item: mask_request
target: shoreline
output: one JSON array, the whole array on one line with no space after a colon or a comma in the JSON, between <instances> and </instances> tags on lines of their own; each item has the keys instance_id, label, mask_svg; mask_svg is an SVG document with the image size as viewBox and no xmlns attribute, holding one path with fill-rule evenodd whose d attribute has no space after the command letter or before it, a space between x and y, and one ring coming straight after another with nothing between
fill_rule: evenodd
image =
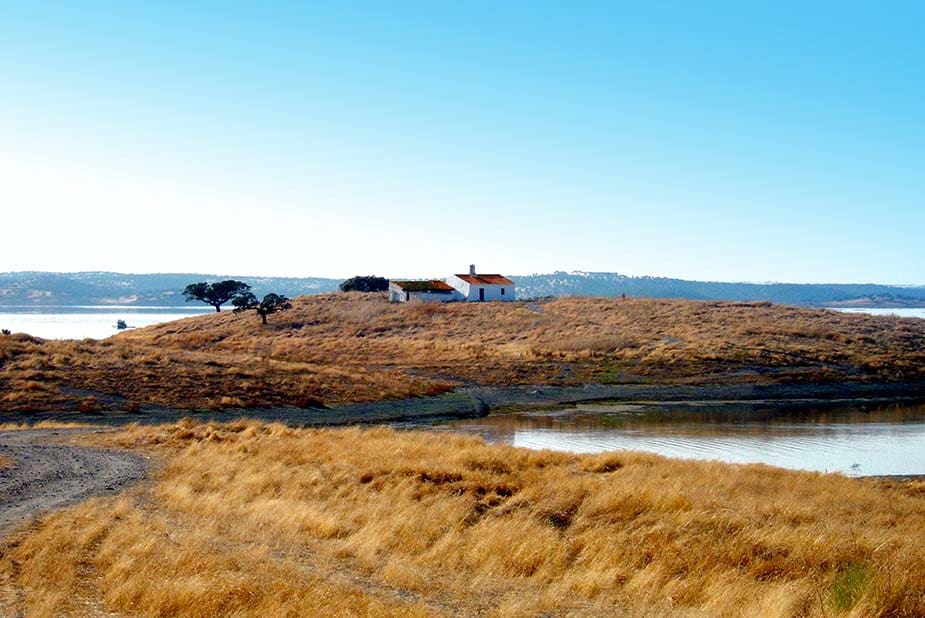
<instances>
[{"instance_id":1,"label":"shoreline","mask_svg":"<svg viewBox=\"0 0 925 618\"><path fill-rule=\"evenodd\" d=\"M925 401L925 381L881 383L777 384L765 385L743 384L723 384L703 386L653 384L624 384L614 385L591 383L578 386L559 386L539 385L500 387L464 387L443 395L361 403L337 404L321 408L270 407L232 408L221 410L189 410L165 408L143 408L137 412L119 411L98 412L46 411L0 413L0 423L36 423L42 421L77 422L113 426L135 423L148 424L171 423L186 417L202 422L226 422L244 418L283 423L295 426L330 427L351 425L408 423L430 425L448 421L483 417L491 413L604 402L637 403L652 407L696 404L745 405L760 405L764 407L787 407L883 404Z\"/></svg>"}]
</instances>

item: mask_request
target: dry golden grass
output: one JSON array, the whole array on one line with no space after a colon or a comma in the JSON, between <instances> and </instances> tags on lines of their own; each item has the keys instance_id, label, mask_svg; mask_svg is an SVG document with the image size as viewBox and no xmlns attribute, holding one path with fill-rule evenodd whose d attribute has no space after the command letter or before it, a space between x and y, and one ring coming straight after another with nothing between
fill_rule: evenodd
<instances>
[{"instance_id":1,"label":"dry golden grass","mask_svg":"<svg viewBox=\"0 0 925 618\"><path fill-rule=\"evenodd\" d=\"M572 455L492 446L471 437L381 429L297 430L274 424L197 425L185 422L173 426L137 427L93 438L108 445L145 449L164 456L165 464L151 484L119 498L96 500L53 515L6 547L0 565L0 589L8 590L13 608L41 615L79 614L87 608L143 615L486 615L897 616L925 616L925 501L921 495L833 475L794 472L764 467L669 460L645 454Z\"/></svg>"},{"instance_id":2,"label":"dry golden grass","mask_svg":"<svg viewBox=\"0 0 925 618\"><path fill-rule=\"evenodd\" d=\"M13 467L15 460L11 457L6 455L0 454L0 470Z\"/></svg>"},{"instance_id":3,"label":"dry golden grass","mask_svg":"<svg viewBox=\"0 0 925 618\"><path fill-rule=\"evenodd\" d=\"M272 317L271 325L262 327L253 315L212 314L127 332L103 341L47 342L17 335L0 338L0 410L136 408L142 405L160 405L183 409L289 405L304 406L319 402L369 401L440 393L459 385L575 384L587 381L705 383L729 382L892 381L925 378L925 320L878 317L758 303L701 302L676 300L567 298L540 303L391 304L378 295L334 294L294 299L292 310Z\"/></svg>"}]
</instances>

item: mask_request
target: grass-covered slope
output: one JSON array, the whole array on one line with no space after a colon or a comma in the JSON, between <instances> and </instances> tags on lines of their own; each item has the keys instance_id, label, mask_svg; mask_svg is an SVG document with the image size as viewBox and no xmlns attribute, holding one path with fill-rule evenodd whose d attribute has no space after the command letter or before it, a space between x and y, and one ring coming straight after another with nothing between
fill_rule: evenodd
<instances>
[{"instance_id":1,"label":"grass-covered slope","mask_svg":"<svg viewBox=\"0 0 925 618\"><path fill-rule=\"evenodd\" d=\"M703 302L678 300L569 298L537 303L390 304L379 295L329 294L295 299L291 311L272 316L270 325L262 326L255 315L221 312L126 332L102 341L54 342L13 335L0 338L0 410L126 408L155 405L183 408L304 405L320 402L368 401L440 393L460 385L577 384L586 382L711 384L737 382L760 383L915 380L925 378L925 320L867 316L760 303Z\"/></svg>"}]
</instances>

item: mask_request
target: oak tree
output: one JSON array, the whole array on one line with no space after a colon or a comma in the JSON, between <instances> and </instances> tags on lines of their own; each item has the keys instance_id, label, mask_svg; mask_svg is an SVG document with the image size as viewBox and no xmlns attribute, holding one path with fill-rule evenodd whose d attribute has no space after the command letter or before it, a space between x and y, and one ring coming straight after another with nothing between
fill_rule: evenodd
<instances>
[{"instance_id":1,"label":"oak tree","mask_svg":"<svg viewBox=\"0 0 925 618\"><path fill-rule=\"evenodd\" d=\"M250 286L244 282L232 280L225 280L212 283L200 282L187 285L183 292L187 302L191 300L198 300L206 303L214 307L218 313L221 311L221 306L237 296L250 290Z\"/></svg>"},{"instance_id":2,"label":"oak tree","mask_svg":"<svg viewBox=\"0 0 925 618\"><path fill-rule=\"evenodd\" d=\"M235 307L234 313L238 313L251 310L255 311L262 319L263 324L267 324L267 316L271 314L290 309L292 305L289 299L285 296L272 293L265 295L263 299L259 301L253 293L247 291L234 298L232 302Z\"/></svg>"}]
</instances>

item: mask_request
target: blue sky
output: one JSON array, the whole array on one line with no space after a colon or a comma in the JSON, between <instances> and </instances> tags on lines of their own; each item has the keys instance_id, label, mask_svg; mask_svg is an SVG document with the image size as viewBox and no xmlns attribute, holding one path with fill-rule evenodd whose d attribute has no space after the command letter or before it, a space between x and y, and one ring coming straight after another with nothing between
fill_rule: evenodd
<instances>
[{"instance_id":1,"label":"blue sky","mask_svg":"<svg viewBox=\"0 0 925 618\"><path fill-rule=\"evenodd\" d=\"M219 3L10 3L0 4L0 201L5 221L0 270L96 270L338 276L371 273L393 276L438 276L476 263L481 270L518 274L578 269L715 280L925 283L925 10L920 3L617 3Z\"/></svg>"}]
</instances>

